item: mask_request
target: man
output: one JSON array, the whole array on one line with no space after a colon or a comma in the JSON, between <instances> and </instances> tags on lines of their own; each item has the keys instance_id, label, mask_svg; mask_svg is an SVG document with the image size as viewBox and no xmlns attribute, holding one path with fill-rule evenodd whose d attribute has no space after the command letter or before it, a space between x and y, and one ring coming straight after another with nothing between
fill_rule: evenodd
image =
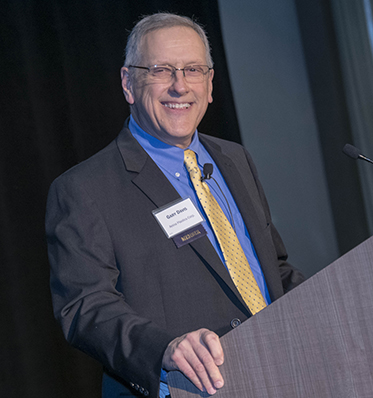
<instances>
[{"instance_id":1,"label":"man","mask_svg":"<svg viewBox=\"0 0 373 398\"><path fill-rule=\"evenodd\" d=\"M104 368L103 397L143 395L153 397L168 395L165 372L178 368L199 388L213 394L225 384L218 368L225 358L218 338L301 282L303 276L286 262L286 253L280 238L272 223L265 197L250 156L240 145L199 134L196 129L212 100L212 82L214 73L208 42L202 28L188 18L160 13L142 19L135 27L128 40L125 64L121 71L123 92L131 110L131 117L115 141L96 155L60 176L51 186L48 202L46 223L51 267L51 287L55 314L69 343L102 362ZM236 261L236 251L231 255L214 220L217 214L236 241L246 277L238 279L231 263ZM212 164L214 179L202 182L198 173L206 163ZM252 308L242 289L247 282L254 291L257 310ZM184 229L183 224L200 217L203 222ZM169 231L177 229L175 236Z\"/></svg>"}]
</instances>

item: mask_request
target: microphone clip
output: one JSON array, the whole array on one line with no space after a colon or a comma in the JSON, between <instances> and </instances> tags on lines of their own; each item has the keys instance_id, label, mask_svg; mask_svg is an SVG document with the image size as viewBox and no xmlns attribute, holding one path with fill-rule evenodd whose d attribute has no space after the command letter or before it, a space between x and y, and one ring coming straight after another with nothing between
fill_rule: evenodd
<instances>
[{"instance_id":1,"label":"microphone clip","mask_svg":"<svg viewBox=\"0 0 373 398\"><path fill-rule=\"evenodd\" d=\"M201 181L207 180L212 178L213 169L213 165L210 163L205 163L203 167L203 173L204 175L201 179Z\"/></svg>"}]
</instances>

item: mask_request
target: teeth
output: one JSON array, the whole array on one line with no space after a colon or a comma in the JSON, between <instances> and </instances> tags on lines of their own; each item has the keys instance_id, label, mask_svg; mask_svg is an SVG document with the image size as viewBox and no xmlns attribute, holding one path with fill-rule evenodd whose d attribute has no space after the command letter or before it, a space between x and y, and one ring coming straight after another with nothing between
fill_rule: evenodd
<instances>
[{"instance_id":1,"label":"teeth","mask_svg":"<svg viewBox=\"0 0 373 398\"><path fill-rule=\"evenodd\" d=\"M189 108L190 106L190 104L188 103L165 103L164 106L165 106L172 109L178 109Z\"/></svg>"}]
</instances>

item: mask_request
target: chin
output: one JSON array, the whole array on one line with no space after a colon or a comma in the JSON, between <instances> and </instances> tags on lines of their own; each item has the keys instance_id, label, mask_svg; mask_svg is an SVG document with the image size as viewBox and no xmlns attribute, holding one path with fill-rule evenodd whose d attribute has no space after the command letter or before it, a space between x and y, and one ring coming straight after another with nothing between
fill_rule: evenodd
<instances>
[{"instance_id":1,"label":"chin","mask_svg":"<svg viewBox=\"0 0 373 398\"><path fill-rule=\"evenodd\" d=\"M179 140L180 141L191 141L193 134L187 133L189 134L184 134L186 133L182 132L178 134L177 132L173 131L173 134L171 136L175 141Z\"/></svg>"},{"instance_id":2,"label":"chin","mask_svg":"<svg viewBox=\"0 0 373 398\"><path fill-rule=\"evenodd\" d=\"M196 127L191 127L189 124L188 126L182 125L174 125L176 126L171 126L168 130L167 128L167 133L171 136L175 137L176 138L186 138L190 136L192 136L196 129Z\"/></svg>"}]
</instances>

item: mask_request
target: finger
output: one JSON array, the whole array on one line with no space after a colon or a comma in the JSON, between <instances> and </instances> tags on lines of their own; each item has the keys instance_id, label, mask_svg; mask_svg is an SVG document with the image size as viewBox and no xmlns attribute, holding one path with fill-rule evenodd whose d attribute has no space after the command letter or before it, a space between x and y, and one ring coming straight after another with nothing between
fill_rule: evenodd
<instances>
[{"instance_id":1,"label":"finger","mask_svg":"<svg viewBox=\"0 0 373 398\"><path fill-rule=\"evenodd\" d=\"M194 348L196 354L198 358L198 362L196 361L192 366L196 371L197 375L200 377L202 384L206 387L207 391L210 385L215 388L220 388L224 386L224 381L216 362L207 346L200 344ZM222 357L223 354L219 352L217 355L219 356L218 362L222 362L223 358ZM217 344L221 349L220 343ZM200 367L199 363L202 365ZM219 351L218 346L217 349Z\"/></svg>"},{"instance_id":2,"label":"finger","mask_svg":"<svg viewBox=\"0 0 373 398\"><path fill-rule=\"evenodd\" d=\"M205 390L210 394L216 393L216 388L220 388L225 384L217 365L223 362L224 358L219 338L216 334L206 329L200 329L200 330L188 333L170 342L164 354L162 365L166 370L178 369L196 385L201 391ZM210 354L210 349L213 353L214 357Z\"/></svg>"},{"instance_id":3,"label":"finger","mask_svg":"<svg viewBox=\"0 0 373 398\"><path fill-rule=\"evenodd\" d=\"M221 385L217 382L223 380L218 369L214 362L214 361L207 349L203 345L199 344L199 346L194 348L193 350L186 353L185 357L196 376L203 387L203 389L212 395L216 392L214 381Z\"/></svg>"},{"instance_id":4,"label":"finger","mask_svg":"<svg viewBox=\"0 0 373 398\"><path fill-rule=\"evenodd\" d=\"M208 350L214 360L215 364L218 366L222 365L224 362L224 354L220 341L219 337L214 333L210 331L206 330L201 334L201 338L202 344L204 344Z\"/></svg>"},{"instance_id":5,"label":"finger","mask_svg":"<svg viewBox=\"0 0 373 398\"><path fill-rule=\"evenodd\" d=\"M217 369L213 359L205 346L200 343L200 332L196 331L187 334L177 339L170 343L169 347L172 352L170 356L171 360L171 367L175 369L176 368L182 372L187 377L202 391L207 391L210 395L215 394L216 390L205 367L205 364L200 360L200 356L205 363L209 363L209 367L213 366ZM197 350L199 353L198 357Z\"/></svg>"},{"instance_id":6,"label":"finger","mask_svg":"<svg viewBox=\"0 0 373 398\"><path fill-rule=\"evenodd\" d=\"M180 355L176 352L175 351L173 358L173 360L175 367L183 373L200 391L204 391L205 388L196 372L194 371L193 366L191 366L188 360L182 355Z\"/></svg>"},{"instance_id":7,"label":"finger","mask_svg":"<svg viewBox=\"0 0 373 398\"><path fill-rule=\"evenodd\" d=\"M205 390L199 378L190 363L196 363L196 359L193 360L193 354L195 358L197 358L193 351L193 347L187 339L188 333L182 336L177 338L170 342L164 354L162 363L162 367L167 370L179 370L195 384L198 389L202 391ZM188 360L185 358L188 357Z\"/></svg>"}]
</instances>

